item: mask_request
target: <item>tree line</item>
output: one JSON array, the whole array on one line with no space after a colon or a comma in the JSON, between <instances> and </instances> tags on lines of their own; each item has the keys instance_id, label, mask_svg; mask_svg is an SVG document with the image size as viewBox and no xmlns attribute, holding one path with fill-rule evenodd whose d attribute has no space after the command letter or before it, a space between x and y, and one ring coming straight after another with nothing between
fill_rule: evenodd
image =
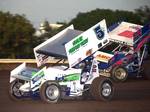
<instances>
[{"instance_id":1,"label":"tree line","mask_svg":"<svg viewBox=\"0 0 150 112\"><path fill-rule=\"evenodd\" d=\"M0 11L0 58L34 58L33 49L33 48L39 44L44 40L42 35L41 38L39 38L34 36L35 30L35 29L31 23L25 16L25 15L12 14L8 12L4 12ZM98 22L105 18L107 22L107 26L109 26L118 21L125 21L137 24L139 24L143 25L149 22L150 18L150 9L148 6L144 6L137 9L136 8L134 12L128 11L117 10L103 9L96 9L89 12L83 13L82 12L78 13L76 17L72 19L69 23L63 23L64 25L63 27L57 30L53 30L49 29L49 34L43 36L48 36L50 37L71 24L74 24L75 28L83 31L89 28Z\"/></svg>"},{"instance_id":2,"label":"tree line","mask_svg":"<svg viewBox=\"0 0 150 112\"><path fill-rule=\"evenodd\" d=\"M107 23L107 26L109 26L115 23L116 22L120 21L124 21L133 23L143 25L149 22L150 18L150 7L146 6L142 6L144 7L141 7L137 9L136 8L134 12L130 11L117 10L103 9L96 9L89 12L83 13L78 13L78 15L68 23L70 24L74 24L75 26L75 28L79 29L84 31L85 30L92 26L100 21L105 18Z\"/></svg>"}]
</instances>

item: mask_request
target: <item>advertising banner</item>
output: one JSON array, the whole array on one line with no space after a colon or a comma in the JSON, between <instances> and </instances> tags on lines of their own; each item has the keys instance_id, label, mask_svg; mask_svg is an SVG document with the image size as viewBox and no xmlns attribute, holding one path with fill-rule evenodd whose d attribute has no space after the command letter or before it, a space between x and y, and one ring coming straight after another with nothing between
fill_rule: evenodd
<instances>
[{"instance_id":1,"label":"advertising banner","mask_svg":"<svg viewBox=\"0 0 150 112\"><path fill-rule=\"evenodd\" d=\"M67 55L69 64L71 68L72 67L74 66L92 54L96 51L101 48L108 43L109 43L109 36L107 32L107 28L105 20L103 20L101 21L89 29L79 35L66 44L65 45Z\"/></svg>"}]
</instances>

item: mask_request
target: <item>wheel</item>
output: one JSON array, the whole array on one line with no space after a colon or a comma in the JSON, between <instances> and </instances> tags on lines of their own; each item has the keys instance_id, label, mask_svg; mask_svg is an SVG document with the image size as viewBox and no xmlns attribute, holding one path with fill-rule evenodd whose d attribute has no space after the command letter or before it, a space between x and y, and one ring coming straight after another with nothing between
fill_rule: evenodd
<instances>
[{"instance_id":1,"label":"wheel","mask_svg":"<svg viewBox=\"0 0 150 112\"><path fill-rule=\"evenodd\" d=\"M128 73L126 69L124 67L120 66L114 66L116 67L112 68L111 73L111 77L114 81L119 82L123 82L127 79L128 75Z\"/></svg>"},{"instance_id":2,"label":"wheel","mask_svg":"<svg viewBox=\"0 0 150 112\"><path fill-rule=\"evenodd\" d=\"M143 72L144 78L149 80L150 78L150 71L149 64L150 66L150 61L144 61L142 65Z\"/></svg>"},{"instance_id":3,"label":"wheel","mask_svg":"<svg viewBox=\"0 0 150 112\"><path fill-rule=\"evenodd\" d=\"M45 81L47 82L43 83L40 89L40 96L43 101L47 103L57 103L60 99L61 98L60 87L58 83L50 81Z\"/></svg>"},{"instance_id":4,"label":"wheel","mask_svg":"<svg viewBox=\"0 0 150 112\"><path fill-rule=\"evenodd\" d=\"M84 85L84 92L82 94L82 99L85 100L92 99L92 96L89 89L90 87L90 85Z\"/></svg>"},{"instance_id":5,"label":"wheel","mask_svg":"<svg viewBox=\"0 0 150 112\"><path fill-rule=\"evenodd\" d=\"M17 101L21 99L23 95L23 91L22 93L19 89L23 84L23 81L19 80L14 80L14 81L10 83L9 92L9 94L11 98L12 99Z\"/></svg>"},{"instance_id":6,"label":"wheel","mask_svg":"<svg viewBox=\"0 0 150 112\"><path fill-rule=\"evenodd\" d=\"M98 77L94 79L92 83L90 88L90 92L94 99L95 98L97 100L99 100L108 101L112 99L114 92L114 88L112 83L110 79L105 77L104 77L100 76L102 77Z\"/></svg>"}]
</instances>

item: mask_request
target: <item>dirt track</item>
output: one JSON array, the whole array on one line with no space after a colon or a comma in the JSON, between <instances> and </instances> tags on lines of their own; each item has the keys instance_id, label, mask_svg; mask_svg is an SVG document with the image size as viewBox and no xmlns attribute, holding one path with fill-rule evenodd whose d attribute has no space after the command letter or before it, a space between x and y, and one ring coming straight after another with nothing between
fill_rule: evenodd
<instances>
[{"instance_id":1,"label":"dirt track","mask_svg":"<svg viewBox=\"0 0 150 112\"><path fill-rule=\"evenodd\" d=\"M44 104L42 101L38 100L32 101L34 100L28 100L16 102L17 101L12 101L9 97L8 93L9 77L9 71L0 71L0 112L150 112L150 80L146 80L140 79L136 80L134 79L128 80L128 82L123 83L115 85L116 90L114 98L111 102L106 102L90 100L82 101L84 100L76 100L70 101L71 100L63 101L59 102L61 103L55 104Z\"/></svg>"}]
</instances>

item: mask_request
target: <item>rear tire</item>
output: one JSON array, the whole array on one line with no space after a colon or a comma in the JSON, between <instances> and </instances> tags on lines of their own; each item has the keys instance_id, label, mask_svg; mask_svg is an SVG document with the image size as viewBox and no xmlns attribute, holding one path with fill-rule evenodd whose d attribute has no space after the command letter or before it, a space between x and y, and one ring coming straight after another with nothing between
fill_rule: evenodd
<instances>
[{"instance_id":1,"label":"rear tire","mask_svg":"<svg viewBox=\"0 0 150 112\"><path fill-rule=\"evenodd\" d=\"M47 103L56 103L60 100L61 96L60 87L58 83L50 81L47 81L43 83L40 89L40 96L43 101Z\"/></svg>"},{"instance_id":2,"label":"rear tire","mask_svg":"<svg viewBox=\"0 0 150 112\"><path fill-rule=\"evenodd\" d=\"M127 71L124 67L120 66L114 66L116 67L112 68L111 73L111 77L114 81L118 82L122 82L126 81L126 80L128 76L128 72Z\"/></svg>"},{"instance_id":3,"label":"rear tire","mask_svg":"<svg viewBox=\"0 0 150 112\"><path fill-rule=\"evenodd\" d=\"M114 88L112 82L109 78L104 77L100 76L102 77L98 77L94 79L92 83L90 88L90 92L94 99L95 98L97 100L99 100L108 101L112 99L114 92Z\"/></svg>"}]
</instances>

